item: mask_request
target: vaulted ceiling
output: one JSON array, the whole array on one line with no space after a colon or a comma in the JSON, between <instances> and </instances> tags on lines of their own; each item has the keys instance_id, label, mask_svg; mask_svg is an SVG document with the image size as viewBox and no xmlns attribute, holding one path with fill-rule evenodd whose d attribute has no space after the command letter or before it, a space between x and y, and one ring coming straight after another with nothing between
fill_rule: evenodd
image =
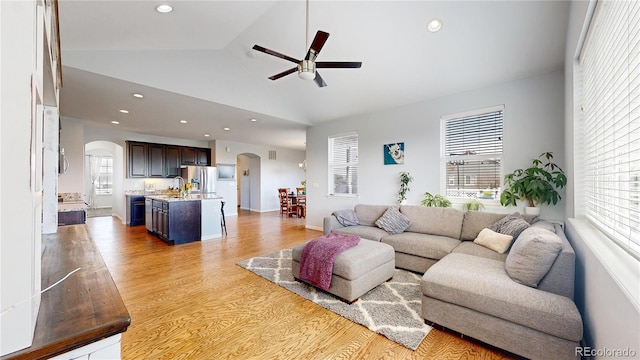
<instances>
[{"instance_id":1,"label":"vaulted ceiling","mask_svg":"<svg viewBox=\"0 0 640 360\"><path fill-rule=\"evenodd\" d=\"M305 1L166 1L174 10L165 14L155 11L160 1L60 0L59 8L64 86L61 93L61 115L86 121L95 125L148 134L198 140L218 139L304 150L306 128L318 123L383 110L559 69L563 66L569 1L311 1L309 5L309 42L318 29L331 33L317 61L363 61L361 69L320 69L328 87L320 88L312 81L302 80L295 73L274 81L267 78L295 66L291 62L253 50L253 45L257 44L297 59L303 58L307 51ZM442 29L434 34L427 30L427 23L436 18L442 21ZM144 98L133 98L132 93L142 93Z\"/></svg>"}]
</instances>

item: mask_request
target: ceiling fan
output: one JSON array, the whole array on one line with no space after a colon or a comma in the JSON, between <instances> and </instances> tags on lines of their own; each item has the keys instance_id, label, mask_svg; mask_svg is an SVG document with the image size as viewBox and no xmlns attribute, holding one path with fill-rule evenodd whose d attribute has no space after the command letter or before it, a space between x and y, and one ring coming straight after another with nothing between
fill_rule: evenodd
<instances>
[{"instance_id":1,"label":"ceiling fan","mask_svg":"<svg viewBox=\"0 0 640 360\"><path fill-rule=\"evenodd\" d=\"M329 33L318 30L309 48L308 43L309 33L308 29L309 25L309 0L306 1L306 43L308 48L308 52L303 60L299 60L272 50L263 47L255 44L252 49L295 63L297 66L272 76L268 79L276 80L297 71L300 78L307 80L314 80L319 87L323 87L328 86L316 69L323 68L360 68L363 62L317 62L315 61L325 43L329 37Z\"/></svg>"}]
</instances>

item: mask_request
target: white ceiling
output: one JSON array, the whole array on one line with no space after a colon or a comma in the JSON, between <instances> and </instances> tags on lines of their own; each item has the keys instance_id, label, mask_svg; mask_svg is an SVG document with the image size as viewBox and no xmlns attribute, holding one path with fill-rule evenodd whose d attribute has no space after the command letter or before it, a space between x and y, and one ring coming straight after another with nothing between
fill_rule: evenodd
<instances>
[{"instance_id":1,"label":"white ceiling","mask_svg":"<svg viewBox=\"0 0 640 360\"><path fill-rule=\"evenodd\" d=\"M563 64L569 1L310 1L310 41L319 29L331 34L317 61L363 61L361 69L321 69L320 73L329 86L320 89L313 81L300 80L295 73L273 82L268 77L292 67L290 62L251 50L255 43L300 60L306 54L305 1L164 1L174 6L174 12L162 15L153 9L162 1L60 0L59 8L64 86L61 93L61 115L128 131L196 140L218 139L304 150L306 127L326 121L383 110L559 69ZM443 27L439 33L429 33L425 26L433 18L442 19ZM144 93L144 99L133 99L132 92ZM130 114L120 114L118 109L128 109Z\"/></svg>"}]
</instances>

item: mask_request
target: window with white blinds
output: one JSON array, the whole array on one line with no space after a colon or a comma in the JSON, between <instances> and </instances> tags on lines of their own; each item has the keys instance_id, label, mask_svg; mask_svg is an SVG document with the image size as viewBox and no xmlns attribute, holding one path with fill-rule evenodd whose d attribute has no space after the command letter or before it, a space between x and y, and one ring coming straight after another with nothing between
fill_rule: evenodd
<instances>
[{"instance_id":1,"label":"window with white blinds","mask_svg":"<svg viewBox=\"0 0 640 360\"><path fill-rule=\"evenodd\" d=\"M350 133L330 137L328 146L329 150L329 195L356 195L358 192L358 133Z\"/></svg>"},{"instance_id":2,"label":"window with white blinds","mask_svg":"<svg viewBox=\"0 0 640 360\"><path fill-rule=\"evenodd\" d=\"M599 1L593 17L580 56L582 75L582 135L583 157L581 168L584 193L575 195L584 203L584 215L601 230L635 257L640 257L640 1Z\"/></svg>"},{"instance_id":3,"label":"window with white blinds","mask_svg":"<svg viewBox=\"0 0 640 360\"><path fill-rule=\"evenodd\" d=\"M472 198L483 199L497 199L499 196L501 180L501 161L503 149L503 118L504 106L499 106L466 113L446 116L441 119L442 137L442 172L444 176L443 187L447 198L455 198L468 199Z\"/></svg>"}]
</instances>

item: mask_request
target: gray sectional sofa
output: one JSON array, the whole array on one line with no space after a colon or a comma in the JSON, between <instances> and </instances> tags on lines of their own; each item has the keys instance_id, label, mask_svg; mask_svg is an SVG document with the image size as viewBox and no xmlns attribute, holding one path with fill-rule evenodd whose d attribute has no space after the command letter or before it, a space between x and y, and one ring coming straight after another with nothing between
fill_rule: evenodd
<instances>
[{"instance_id":1,"label":"gray sectional sofa","mask_svg":"<svg viewBox=\"0 0 640 360\"><path fill-rule=\"evenodd\" d=\"M373 205L357 204L353 210L338 211L324 218L324 234L334 232L357 235L363 238L383 242L394 247L396 267L424 274L421 282L422 300L422 315L424 319L521 356L536 359L558 359L579 358L575 350L580 344L583 329L581 316L573 301L574 289L575 254L560 225L535 218L484 212L465 212L451 208L439 208L412 206L391 207L386 205ZM501 233L514 235L510 246L504 247L505 236ZM486 242L487 234L492 241L499 238L502 248Z\"/></svg>"}]
</instances>

